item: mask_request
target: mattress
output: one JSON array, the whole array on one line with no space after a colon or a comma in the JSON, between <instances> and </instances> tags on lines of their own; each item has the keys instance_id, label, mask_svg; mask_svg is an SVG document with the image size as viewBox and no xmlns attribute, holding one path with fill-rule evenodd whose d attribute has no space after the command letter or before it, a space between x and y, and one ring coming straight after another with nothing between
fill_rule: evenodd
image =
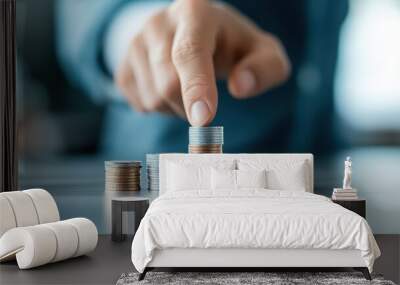
<instances>
[{"instance_id":1,"label":"mattress","mask_svg":"<svg viewBox=\"0 0 400 285\"><path fill-rule=\"evenodd\" d=\"M334 203L326 197L306 192L269 190L263 189L246 189L228 194L199 196L198 191L185 191L165 193L154 201L140 224L132 244L132 262L138 271L142 272L153 258L156 250L177 248L182 249L291 249L321 249L344 250L359 250L367 267L372 271L374 260L381 254L366 219Z\"/></svg>"}]
</instances>

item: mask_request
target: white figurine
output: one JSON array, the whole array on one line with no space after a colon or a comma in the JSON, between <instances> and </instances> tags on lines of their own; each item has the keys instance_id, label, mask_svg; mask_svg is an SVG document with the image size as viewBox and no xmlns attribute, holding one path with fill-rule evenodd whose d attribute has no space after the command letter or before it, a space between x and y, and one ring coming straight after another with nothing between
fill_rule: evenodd
<instances>
[{"instance_id":1,"label":"white figurine","mask_svg":"<svg viewBox=\"0 0 400 285\"><path fill-rule=\"evenodd\" d=\"M346 189L352 189L351 185L352 179L352 162L351 157L348 156L346 159L345 163L344 161L345 167L344 174L343 187L344 191Z\"/></svg>"}]
</instances>

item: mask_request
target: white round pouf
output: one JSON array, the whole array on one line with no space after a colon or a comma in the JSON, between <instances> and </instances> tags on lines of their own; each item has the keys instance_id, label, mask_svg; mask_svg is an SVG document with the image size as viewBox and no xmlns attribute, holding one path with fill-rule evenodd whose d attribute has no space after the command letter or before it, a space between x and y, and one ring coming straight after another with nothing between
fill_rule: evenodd
<instances>
[{"instance_id":1,"label":"white round pouf","mask_svg":"<svg viewBox=\"0 0 400 285\"><path fill-rule=\"evenodd\" d=\"M22 192L30 196L35 206L39 221L39 225L40 224L55 222L60 220L59 212L56 203L54 199L49 192L43 189L30 189L22 191Z\"/></svg>"},{"instance_id":2,"label":"white round pouf","mask_svg":"<svg viewBox=\"0 0 400 285\"><path fill-rule=\"evenodd\" d=\"M0 238L6 232L11 229L17 227L16 222L13 210L8 199L7 199L1 195L0 196Z\"/></svg>"},{"instance_id":3,"label":"white round pouf","mask_svg":"<svg viewBox=\"0 0 400 285\"><path fill-rule=\"evenodd\" d=\"M98 241L98 233L95 224L90 220L83 218L76 218L59 222L59 212L55 201L48 191L41 189L30 189L23 191L16 191L0 193L0 262L16 259L20 269L27 269L43 265L48 263L55 262L86 254L95 249Z\"/></svg>"},{"instance_id":4,"label":"white round pouf","mask_svg":"<svg viewBox=\"0 0 400 285\"><path fill-rule=\"evenodd\" d=\"M0 194L9 201L14 213L17 227L22 227L35 225L39 223L38 216L34 205L32 200L29 195L20 191L14 191L10 192L4 192Z\"/></svg>"},{"instance_id":5,"label":"white round pouf","mask_svg":"<svg viewBox=\"0 0 400 285\"><path fill-rule=\"evenodd\" d=\"M59 222L49 223L42 226L47 227L53 231L56 237L57 243L57 250L55 255L51 262L55 262L70 258L74 256L78 248L79 239L78 234L74 227L66 222L61 221Z\"/></svg>"},{"instance_id":6,"label":"white round pouf","mask_svg":"<svg viewBox=\"0 0 400 285\"><path fill-rule=\"evenodd\" d=\"M57 247L57 242L56 237L51 229L38 225L29 227L15 228L10 230L4 234L0 240L0 259L7 258L13 255L16 255L17 262L20 269L26 269L39 266L51 262L55 255Z\"/></svg>"},{"instance_id":7,"label":"white round pouf","mask_svg":"<svg viewBox=\"0 0 400 285\"><path fill-rule=\"evenodd\" d=\"M74 219L65 220L64 222L74 226L78 233L79 241L78 248L74 256L74 257L82 255L87 253L95 249L97 245L98 239L98 234L97 229L93 222L87 219L83 218L72 218Z\"/></svg>"},{"instance_id":8,"label":"white round pouf","mask_svg":"<svg viewBox=\"0 0 400 285\"><path fill-rule=\"evenodd\" d=\"M95 249L98 241L98 235L96 227L90 220L83 218L77 218L68 220L26 227L20 227L14 228L6 232L0 239L0 261L12 259L15 255L20 269L26 269L35 267L49 263L59 261L86 254Z\"/></svg>"}]
</instances>

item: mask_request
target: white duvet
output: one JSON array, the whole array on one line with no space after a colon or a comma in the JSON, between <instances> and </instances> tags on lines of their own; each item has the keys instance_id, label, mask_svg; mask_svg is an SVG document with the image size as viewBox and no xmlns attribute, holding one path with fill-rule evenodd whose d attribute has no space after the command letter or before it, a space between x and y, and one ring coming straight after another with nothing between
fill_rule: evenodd
<instances>
[{"instance_id":1,"label":"white duvet","mask_svg":"<svg viewBox=\"0 0 400 285\"><path fill-rule=\"evenodd\" d=\"M249 189L231 192L220 192L218 196L205 193L199 195L197 191L187 191L167 193L156 199L152 204L141 222L132 244L132 262L140 273L152 259L154 249L177 248L255 248L326 249L359 249L367 267L372 271L374 260L381 254L366 220L354 213L341 207L322 196L304 192Z\"/></svg>"}]
</instances>

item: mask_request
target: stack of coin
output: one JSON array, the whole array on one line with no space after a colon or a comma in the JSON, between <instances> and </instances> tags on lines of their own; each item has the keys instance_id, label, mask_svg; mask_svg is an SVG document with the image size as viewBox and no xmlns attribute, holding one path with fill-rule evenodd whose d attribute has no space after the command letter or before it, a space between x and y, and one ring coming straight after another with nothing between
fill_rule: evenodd
<instances>
[{"instance_id":1,"label":"stack of coin","mask_svg":"<svg viewBox=\"0 0 400 285\"><path fill-rule=\"evenodd\" d=\"M213 127L189 127L189 153L222 153L223 151L222 146L223 148L223 127L219 126Z\"/></svg>"},{"instance_id":2,"label":"stack of coin","mask_svg":"<svg viewBox=\"0 0 400 285\"><path fill-rule=\"evenodd\" d=\"M159 189L159 154L147 154L146 156L146 160L147 180L147 187L149 191L158 191Z\"/></svg>"},{"instance_id":3,"label":"stack of coin","mask_svg":"<svg viewBox=\"0 0 400 285\"><path fill-rule=\"evenodd\" d=\"M106 191L140 191L140 175L141 161L105 161L105 187Z\"/></svg>"}]
</instances>

